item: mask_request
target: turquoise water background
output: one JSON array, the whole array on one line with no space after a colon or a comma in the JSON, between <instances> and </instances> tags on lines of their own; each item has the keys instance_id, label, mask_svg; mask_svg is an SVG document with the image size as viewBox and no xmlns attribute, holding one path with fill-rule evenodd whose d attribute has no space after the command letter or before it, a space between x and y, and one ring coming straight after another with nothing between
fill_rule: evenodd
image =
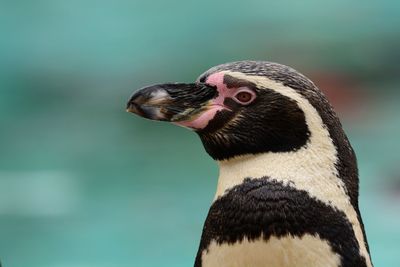
<instances>
[{"instance_id":1,"label":"turquoise water background","mask_svg":"<svg viewBox=\"0 0 400 267\"><path fill-rule=\"evenodd\" d=\"M322 89L328 88L332 77L342 82L327 93L337 108L359 159L361 187L360 205L375 266L400 266L400 141L399 77L400 69L400 2L392 0L376 1L255 1L161 1L21 0L0 2L0 259L4 267L115 267L192 266L196 254L203 223L214 194L218 172L216 164L209 158L195 134L169 124L146 121L125 112L125 103L134 90L148 84L173 81L190 82L209 67L226 62L244 59L270 60L293 66L313 78Z\"/></svg>"}]
</instances>

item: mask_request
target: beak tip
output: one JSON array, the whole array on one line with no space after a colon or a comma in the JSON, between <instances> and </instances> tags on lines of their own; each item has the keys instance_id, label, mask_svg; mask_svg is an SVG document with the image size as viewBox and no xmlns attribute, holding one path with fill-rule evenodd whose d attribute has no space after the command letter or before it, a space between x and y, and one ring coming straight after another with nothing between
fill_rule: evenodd
<instances>
[{"instance_id":1,"label":"beak tip","mask_svg":"<svg viewBox=\"0 0 400 267\"><path fill-rule=\"evenodd\" d=\"M131 113L138 114L138 109L136 105L134 104L136 103L134 103L130 101L130 103L129 101L126 108L126 112Z\"/></svg>"}]
</instances>

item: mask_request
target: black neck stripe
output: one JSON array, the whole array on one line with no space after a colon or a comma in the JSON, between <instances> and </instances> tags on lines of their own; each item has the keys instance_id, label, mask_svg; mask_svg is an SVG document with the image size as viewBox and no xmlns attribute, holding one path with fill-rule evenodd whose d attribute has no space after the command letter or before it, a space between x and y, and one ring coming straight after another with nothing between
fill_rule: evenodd
<instances>
[{"instance_id":1,"label":"black neck stripe","mask_svg":"<svg viewBox=\"0 0 400 267\"><path fill-rule=\"evenodd\" d=\"M265 177L258 179L247 179L241 184L234 187L221 197L216 200L211 207L205 223L198 253L196 259L195 266L201 266L201 257L204 250L205 252L213 239L219 244L225 243L232 244L247 238L251 241L263 237L266 242L271 237L283 237L289 235L300 237L306 234L317 235L322 239L327 241L334 252L341 256L341 267L366 266L365 258L359 255L359 246L351 225L344 213L335 209L312 197L306 192Z\"/></svg>"}]
</instances>

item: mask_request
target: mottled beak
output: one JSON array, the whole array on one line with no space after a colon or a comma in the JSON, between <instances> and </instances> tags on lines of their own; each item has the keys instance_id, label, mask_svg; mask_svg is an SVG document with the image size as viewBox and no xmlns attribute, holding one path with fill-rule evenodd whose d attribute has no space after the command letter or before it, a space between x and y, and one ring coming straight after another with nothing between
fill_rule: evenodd
<instances>
[{"instance_id":1,"label":"mottled beak","mask_svg":"<svg viewBox=\"0 0 400 267\"><path fill-rule=\"evenodd\" d=\"M211 100L217 96L217 92L216 88L202 83L193 83L189 84L179 83L168 83L149 86L138 90L132 95L127 104L127 111L148 119L163 121L168 121L176 123L184 121L189 121L193 120L205 111L210 105Z\"/></svg>"}]
</instances>

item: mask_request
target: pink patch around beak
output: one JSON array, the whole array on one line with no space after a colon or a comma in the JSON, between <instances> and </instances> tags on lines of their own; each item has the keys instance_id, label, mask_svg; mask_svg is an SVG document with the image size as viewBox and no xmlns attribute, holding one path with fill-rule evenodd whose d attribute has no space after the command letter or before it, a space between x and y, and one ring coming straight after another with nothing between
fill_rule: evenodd
<instances>
[{"instance_id":1,"label":"pink patch around beak","mask_svg":"<svg viewBox=\"0 0 400 267\"><path fill-rule=\"evenodd\" d=\"M219 72L213 74L208 77L206 83L212 85L216 86L218 93L218 97L212 100L207 110L203 112L197 117L195 119L186 121L174 122L174 124L185 127L198 130L203 129L208 125L209 121L213 119L218 111L225 109L229 110L223 103L227 95L230 96L231 92L226 86L223 82L224 77L224 73Z\"/></svg>"},{"instance_id":2,"label":"pink patch around beak","mask_svg":"<svg viewBox=\"0 0 400 267\"><path fill-rule=\"evenodd\" d=\"M204 129L208 124L215 116L215 114L219 111L224 109L224 107L216 105L210 105L207 110L203 112L196 118L188 121L174 122L174 124L185 127L197 130Z\"/></svg>"}]
</instances>

